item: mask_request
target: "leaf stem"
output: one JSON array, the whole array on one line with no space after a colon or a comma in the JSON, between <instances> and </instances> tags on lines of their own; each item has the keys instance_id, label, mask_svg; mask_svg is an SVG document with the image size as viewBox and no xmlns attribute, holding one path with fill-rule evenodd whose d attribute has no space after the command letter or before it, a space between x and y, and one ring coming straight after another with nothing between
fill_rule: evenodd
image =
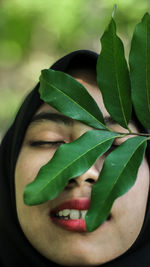
<instances>
[{"instance_id":1,"label":"leaf stem","mask_svg":"<svg viewBox=\"0 0 150 267\"><path fill-rule=\"evenodd\" d=\"M114 132L120 135L127 136L128 135L132 135L141 136L148 137L150 141L150 134L150 133L138 133L132 132L130 129L130 132L125 133L127 132L122 132L112 131L114 130L107 128L108 129L104 128L106 129L100 129L94 128L94 129L99 131L103 130L104 131L108 131L109 129L110 132Z\"/></svg>"},{"instance_id":2,"label":"leaf stem","mask_svg":"<svg viewBox=\"0 0 150 267\"><path fill-rule=\"evenodd\" d=\"M132 133L131 129L127 126L127 128L129 132L129 134L133 134Z\"/></svg>"},{"instance_id":3,"label":"leaf stem","mask_svg":"<svg viewBox=\"0 0 150 267\"><path fill-rule=\"evenodd\" d=\"M115 133L126 135L124 136L128 135L132 135L141 136L149 137L150 140L150 134L146 133L133 133L135 132L125 133L117 132Z\"/></svg>"}]
</instances>

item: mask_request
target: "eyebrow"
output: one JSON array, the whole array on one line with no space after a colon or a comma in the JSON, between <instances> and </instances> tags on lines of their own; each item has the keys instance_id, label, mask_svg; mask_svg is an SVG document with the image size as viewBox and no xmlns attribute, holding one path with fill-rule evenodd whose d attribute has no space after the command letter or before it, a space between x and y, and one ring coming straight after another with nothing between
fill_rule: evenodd
<instances>
[{"instance_id":1,"label":"eyebrow","mask_svg":"<svg viewBox=\"0 0 150 267\"><path fill-rule=\"evenodd\" d=\"M30 122L30 125L34 123L34 124L37 123L37 124L42 122L46 120L58 123L62 123L66 125L68 125L68 126L73 124L73 119L70 118L60 114L56 113L45 112L41 112L41 113L35 115Z\"/></svg>"},{"instance_id":2,"label":"eyebrow","mask_svg":"<svg viewBox=\"0 0 150 267\"><path fill-rule=\"evenodd\" d=\"M47 112L41 112L41 113L34 115L34 116L30 122L30 125L34 124L38 124L41 123L46 120L49 121L55 122L57 123L64 124L68 126L71 126L73 123L73 119L72 119L68 117L63 115L63 114ZM110 116L106 116L105 118L104 116L104 121L106 125L114 125L118 123Z\"/></svg>"}]
</instances>

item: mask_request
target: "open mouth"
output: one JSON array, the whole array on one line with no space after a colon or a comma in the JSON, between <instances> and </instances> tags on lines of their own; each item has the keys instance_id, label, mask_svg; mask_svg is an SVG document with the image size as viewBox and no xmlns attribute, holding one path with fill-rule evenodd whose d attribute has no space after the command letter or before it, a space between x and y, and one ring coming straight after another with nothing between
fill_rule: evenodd
<instances>
[{"instance_id":1,"label":"open mouth","mask_svg":"<svg viewBox=\"0 0 150 267\"><path fill-rule=\"evenodd\" d=\"M57 225L67 230L72 231L83 232L87 232L86 228L85 217L86 213L87 213L90 206L90 200L88 199L76 199L64 203L59 206L50 212L50 216L52 221ZM106 221L108 221L111 219L111 215L109 215Z\"/></svg>"},{"instance_id":2,"label":"open mouth","mask_svg":"<svg viewBox=\"0 0 150 267\"><path fill-rule=\"evenodd\" d=\"M64 220L74 220L83 219L84 221L85 217L85 216L88 210L84 210L68 209L65 209L61 210L55 214L55 213L51 216L57 218Z\"/></svg>"}]
</instances>

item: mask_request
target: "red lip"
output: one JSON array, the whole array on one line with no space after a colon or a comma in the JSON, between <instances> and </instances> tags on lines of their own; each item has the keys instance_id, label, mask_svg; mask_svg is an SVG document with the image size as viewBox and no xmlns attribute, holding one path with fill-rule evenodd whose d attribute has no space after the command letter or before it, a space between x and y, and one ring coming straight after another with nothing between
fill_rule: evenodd
<instances>
[{"instance_id":1,"label":"red lip","mask_svg":"<svg viewBox=\"0 0 150 267\"><path fill-rule=\"evenodd\" d=\"M74 220L70 219L68 220L64 220L54 216L55 214L61 210L66 209L71 209L84 210L88 210L90 207L90 199L86 198L81 198L83 199L75 199L65 202L53 209L50 213L51 218L54 223L63 228L70 231L85 232L86 232L86 227L85 220L81 219Z\"/></svg>"},{"instance_id":2,"label":"red lip","mask_svg":"<svg viewBox=\"0 0 150 267\"><path fill-rule=\"evenodd\" d=\"M85 220L81 219L73 220L69 219L71 220L65 220L54 217L53 216L52 220L55 224L65 229L65 230L79 232L87 232L86 227Z\"/></svg>"}]
</instances>

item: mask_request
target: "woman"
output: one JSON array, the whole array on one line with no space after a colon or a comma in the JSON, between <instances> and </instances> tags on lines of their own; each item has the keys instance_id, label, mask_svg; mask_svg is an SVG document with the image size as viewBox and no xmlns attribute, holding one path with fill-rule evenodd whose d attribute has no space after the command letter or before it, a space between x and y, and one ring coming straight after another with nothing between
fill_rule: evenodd
<instances>
[{"instance_id":1,"label":"woman","mask_svg":"<svg viewBox=\"0 0 150 267\"><path fill-rule=\"evenodd\" d=\"M57 266L61 265L68 266L149 266L150 260L149 252L150 246L149 211L150 213L149 192L149 165L145 157L139 169L137 180L134 186L123 196L117 199L114 204L111 211L111 215L105 223L92 233L84 232L75 225L70 225L68 221L65 226L61 223L57 224L53 221L51 214L56 212L61 222L62 216L66 216L63 212L69 211L69 216L75 220L79 214L74 214L74 210L78 206L82 207L82 211L87 210L89 206L92 186L97 180L106 155L97 160L95 164L85 173L79 177L70 180L64 190L54 200L35 206L26 206L23 201L23 194L25 186L35 178L40 168L51 159L58 146L62 143L73 141L91 128L84 124L62 116L58 111L41 101L38 93L39 83L34 90L28 95L19 111L15 120L2 141L0 152L0 196L1 202L0 230L1 236L0 241L1 251L0 258L1 266L48 266L52 265ZM116 131L124 130L119 125L112 123L108 118L108 114L104 106L101 95L96 84L96 69L97 53L83 50L71 53L58 61L52 66L52 69L66 72L83 84L98 104L111 128ZM133 123L129 127L138 132L137 126ZM121 144L116 139L116 145ZM61 210L62 214L57 212Z\"/></svg>"}]
</instances>

